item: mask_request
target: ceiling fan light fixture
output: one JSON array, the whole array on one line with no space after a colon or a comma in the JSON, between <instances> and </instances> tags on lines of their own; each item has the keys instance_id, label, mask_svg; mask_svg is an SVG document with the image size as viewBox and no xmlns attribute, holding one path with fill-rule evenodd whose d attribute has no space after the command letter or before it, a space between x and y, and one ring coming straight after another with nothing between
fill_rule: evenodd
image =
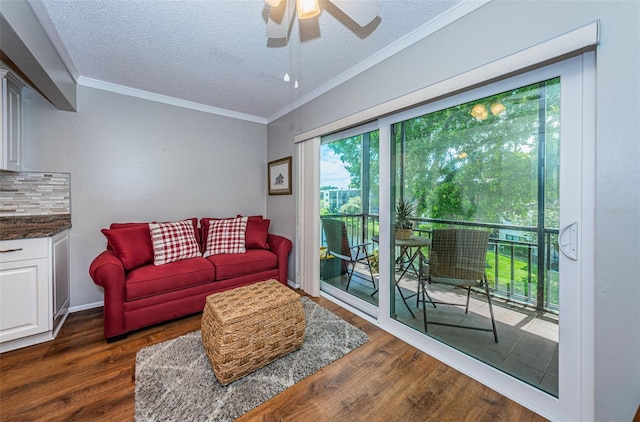
<instances>
[{"instance_id":1,"label":"ceiling fan light fixture","mask_svg":"<svg viewBox=\"0 0 640 422\"><path fill-rule=\"evenodd\" d=\"M269 4L279 4L279 7L271 7L266 29L266 36L271 39L285 39L285 46L288 42L288 37L291 26L294 20L294 16L297 15L299 20L307 19L315 17L321 12L319 0L264 0ZM358 25L363 28L373 22L379 14L381 7L380 0L323 0L323 3L327 2L332 4L354 22Z\"/></svg>"},{"instance_id":2,"label":"ceiling fan light fixture","mask_svg":"<svg viewBox=\"0 0 640 422\"><path fill-rule=\"evenodd\" d=\"M278 7L281 2L281 0L265 0L266 3L272 7Z\"/></svg>"},{"instance_id":3,"label":"ceiling fan light fixture","mask_svg":"<svg viewBox=\"0 0 640 422\"><path fill-rule=\"evenodd\" d=\"M311 18L316 16L320 13L319 0L297 0L296 6L298 13L298 19L306 19Z\"/></svg>"}]
</instances>

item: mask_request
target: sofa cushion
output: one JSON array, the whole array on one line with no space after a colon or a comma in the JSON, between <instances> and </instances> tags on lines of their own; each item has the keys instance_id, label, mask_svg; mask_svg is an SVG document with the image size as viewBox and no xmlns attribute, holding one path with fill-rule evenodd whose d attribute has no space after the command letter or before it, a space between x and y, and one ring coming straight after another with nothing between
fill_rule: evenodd
<instances>
[{"instance_id":1,"label":"sofa cushion","mask_svg":"<svg viewBox=\"0 0 640 422\"><path fill-rule=\"evenodd\" d=\"M131 270L140 266L153 262L153 251L148 224L143 225L138 225L117 229L102 229L101 231L106 237L111 248L116 256L120 259L127 270Z\"/></svg>"},{"instance_id":2,"label":"sofa cushion","mask_svg":"<svg viewBox=\"0 0 640 422\"><path fill-rule=\"evenodd\" d=\"M262 215L255 215L253 216L248 216L247 226L245 234L245 249L269 249L267 239L270 220L264 219ZM230 218L202 218L200 221L202 232L201 236L203 244L202 251L204 252L206 248L208 240L208 235L211 221L218 220L232 219ZM242 215L238 214L237 218L243 217Z\"/></svg>"},{"instance_id":3,"label":"sofa cushion","mask_svg":"<svg viewBox=\"0 0 640 422\"><path fill-rule=\"evenodd\" d=\"M258 219L249 217L247 224L245 239L245 243L246 249L268 249L269 247L267 241L268 231L270 223L270 219Z\"/></svg>"},{"instance_id":4,"label":"sofa cushion","mask_svg":"<svg viewBox=\"0 0 640 422\"><path fill-rule=\"evenodd\" d=\"M112 223L109 228L113 230L118 229L130 228L139 227L144 227L148 228L148 223L146 222L131 222L127 223Z\"/></svg>"},{"instance_id":5,"label":"sofa cushion","mask_svg":"<svg viewBox=\"0 0 640 422\"><path fill-rule=\"evenodd\" d=\"M126 279L125 294L125 300L129 301L142 298L212 282L215 278L215 269L212 264L202 257L186 259L167 264L160 266L148 265L142 266L129 272Z\"/></svg>"},{"instance_id":6,"label":"sofa cushion","mask_svg":"<svg viewBox=\"0 0 640 422\"><path fill-rule=\"evenodd\" d=\"M158 266L185 259L194 258L200 256L200 248L194 232L193 226L190 220L165 223L149 223L149 227L154 251L154 265Z\"/></svg>"},{"instance_id":7,"label":"sofa cushion","mask_svg":"<svg viewBox=\"0 0 640 422\"><path fill-rule=\"evenodd\" d=\"M269 270L277 268L277 255L270 251L262 249L253 249L241 254L222 254L209 256L206 259L212 263L215 267L216 280L222 280L245 275Z\"/></svg>"},{"instance_id":8,"label":"sofa cushion","mask_svg":"<svg viewBox=\"0 0 640 422\"><path fill-rule=\"evenodd\" d=\"M138 227L142 226L148 228L148 222L129 222L125 223L113 223L110 225L110 229L117 229L133 227ZM193 226L194 231L194 235L199 243L200 241L200 233L198 229L198 218L189 218L184 221L190 221ZM152 223L157 223L157 221L153 221Z\"/></svg>"},{"instance_id":9,"label":"sofa cushion","mask_svg":"<svg viewBox=\"0 0 640 422\"><path fill-rule=\"evenodd\" d=\"M222 219L213 219L209 221L209 230L207 236L207 241L205 250L203 256L206 257L218 254L232 254L243 253L246 251L245 244L245 236L247 224L247 217L242 218Z\"/></svg>"}]
</instances>

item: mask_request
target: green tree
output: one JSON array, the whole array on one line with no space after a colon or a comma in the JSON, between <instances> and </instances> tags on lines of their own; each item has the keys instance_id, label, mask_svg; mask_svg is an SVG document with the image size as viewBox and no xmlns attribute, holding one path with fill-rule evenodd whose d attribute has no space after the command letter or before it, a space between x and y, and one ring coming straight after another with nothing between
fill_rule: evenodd
<instances>
[{"instance_id":1,"label":"green tree","mask_svg":"<svg viewBox=\"0 0 640 422\"><path fill-rule=\"evenodd\" d=\"M417 204L418 215L426 217L499 223L515 216L525 225L537 224L537 192L538 146L541 132L545 134L548 155L546 188L548 197L545 206L547 225L557 224L553 210L557 208L557 163L552 163L559 139L558 121L559 93L557 80L547 83L531 85L425 115L396 124L393 129L396 146L398 197L402 195ZM545 127L541 130L539 121L542 93L544 93L546 118ZM475 119L469 112L477 106L486 113ZM495 106L495 114L489 110Z\"/></svg>"},{"instance_id":2,"label":"green tree","mask_svg":"<svg viewBox=\"0 0 640 422\"><path fill-rule=\"evenodd\" d=\"M339 212L345 214L357 214L361 213L361 197L351 197L347 202L340 207Z\"/></svg>"},{"instance_id":3,"label":"green tree","mask_svg":"<svg viewBox=\"0 0 640 422\"><path fill-rule=\"evenodd\" d=\"M538 148L544 136L546 154L544 158L545 180L545 227L558 227L559 139L559 107L560 89L559 78L519 88L417 117L394 125L392 131L396 152L396 201L402 197L416 203L418 216L424 217L497 223L508 221L521 225L536 226L538 217L537 196L538 184ZM341 160L350 175L350 188L362 189L363 134L334 142L327 145ZM379 206L379 132L369 132L370 146L370 207L369 211L376 212ZM545 115L545 122L540 121L540 115ZM475 113L476 107L484 112Z\"/></svg>"},{"instance_id":4,"label":"green tree","mask_svg":"<svg viewBox=\"0 0 640 422\"><path fill-rule=\"evenodd\" d=\"M327 145L334 153L340 157L341 162L345 164L345 169L349 172L350 178L349 188L354 189L362 189L362 163L365 158L363 155L363 143L364 135L359 135L333 142ZM369 210L363 210L370 212L378 212L379 208L379 131L376 130L368 133L369 141L369 184L370 188L369 201Z\"/></svg>"}]
</instances>

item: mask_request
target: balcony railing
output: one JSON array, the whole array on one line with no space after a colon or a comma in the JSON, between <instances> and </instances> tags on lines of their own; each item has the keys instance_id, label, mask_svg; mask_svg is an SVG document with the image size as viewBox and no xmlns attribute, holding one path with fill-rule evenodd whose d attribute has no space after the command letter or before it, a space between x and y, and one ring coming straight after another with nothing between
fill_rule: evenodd
<instances>
[{"instance_id":1,"label":"balcony railing","mask_svg":"<svg viewBox=\"0 0 640 422\"><path fill-rule=\"evenodd\" d=\"M534 307L539 310L558 312L559 277L558 268L559 251L558 246L558 229L543 229L543 257L538 257L539 244L537 238L539 229L534 227L422 218L414 218L414 235L431 237L431 229L449 227L474 227L491 230L487 256L487 275L492 293L496 296L507 300ZM346 223L350 245L371 242L370 252L376 247L371 241L371 236L379 234L379 216L372 214L332 214L320 216L323 218L337 218ZM322 246L327 244L321 230ZM538 271L538 264L542 262L542 270ZM505 232L509 234L510 239L506 238ZM542 279L542 283L538 283L538 278Z\"/></svg>"}]
</instances>

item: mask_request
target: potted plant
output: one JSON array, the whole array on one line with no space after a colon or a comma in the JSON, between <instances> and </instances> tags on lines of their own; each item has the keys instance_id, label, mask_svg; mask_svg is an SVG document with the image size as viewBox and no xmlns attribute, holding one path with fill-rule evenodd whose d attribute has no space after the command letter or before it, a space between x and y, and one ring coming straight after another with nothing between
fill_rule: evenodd
<instances>
[{"instance_id":1,"label":"potted plant","mask_svg":"<svg viewBox=\"0 0 640 422\"><path fill-rule=\"evenodd\" d=\"M379 250L375 249L369 257L369 261L371 268L373 274L378 274L379 272Z\"/></svg>"},{"instance_id":2,"label":"potted plant","mask_svg":"<svg viewBox=\"0 0 640 422\"><path fill-rule=\"evenodd\" d=\"M413 231L413 223L410 219L415 210L414 205L410 201L406 200L399 200L399 201L396 207L396 239L408 239L411 235Z\"/></svg>"}]
</instances>

